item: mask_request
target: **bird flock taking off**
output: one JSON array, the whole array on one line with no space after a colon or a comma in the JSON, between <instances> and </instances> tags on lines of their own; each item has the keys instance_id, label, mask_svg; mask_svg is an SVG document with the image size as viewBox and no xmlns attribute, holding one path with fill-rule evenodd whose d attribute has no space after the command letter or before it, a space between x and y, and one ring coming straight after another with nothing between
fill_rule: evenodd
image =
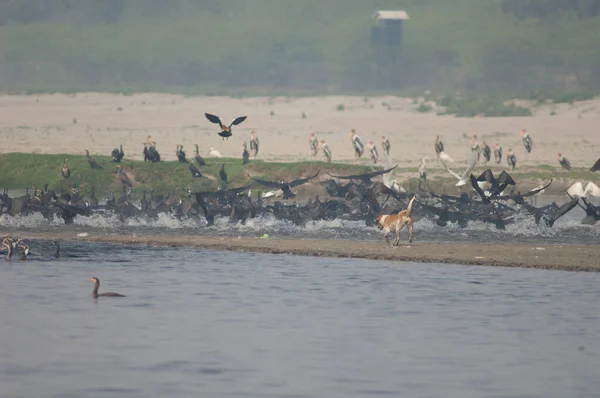
<instances>
[{"instance_id":1,"label":"bird flock taking off","mask_svg":"<svg viewBox=\"0 0 600 398\"><path fill-rule=\"evenodd\" d=\"M447 146L438 134L432 142L437 163L456 180L456 196L443 192L437 192L430 187L427 166L428 156L422 157L418 170L418 188L408 193L392 175L397 168L392 161L393 146L389 136L381 135L380 147L370 140L365 144L355 129L350 129L348 147L357 163L368 158L373 165L380 165L384 158L389 168L351 175L331 174L314 168L303 175L291 176L285 180L273 181L251 174L250 166L259 153L260 142L255 130L251 130L249 139L242 144L241 162L244 168L245 184L231 188L225 162L220 161L218 190L199 192L189 187L183 191L164 192L146 191L136 196L133 191L135 180L121 163L126 157L122 144L111 151L111 162L116 165L115 178L122 186L122 193L119 197L113 190L105 201L96 199L93 186L89 186L89 193L82 193L74 183L70 192L55 193L47 183L42 190L34 187L33 195L27 190L24 196L10 197L6 188L0 195L0 215L14 216L40 213L46 220L61 219L69 225L78 217L115 216L122 222L132 219L156 220L163 213L180 220L189 219L205 220L205 226L213 226L217 218L226 218L229 223L244 223L249 219L259 217L273 217L297 226L321 220L363 221L367 226L376 226L388 234L395 233L394 245L399 245L401 229L407 227L412 243L414 223L425 217L441 227L453 222L464 228L471 222L490 223L500 230L517 221L519 216L531 217L538 224L550 228L563 215L578 206L585 211L584 225L600 222L600 206L589 199L600 197L600 188L592 181L576 181L565 191L568 201L561 205L554 203L540 207L535 206L535 199L552 184L553 179L524 194L516 188L517 182L509 173L518 167L518 156L510 146L505 153L498 141L491 147L485 140L480 142L476 134L471 136L464 172L456 171L457 163L447 152ZM196 143L193 157L189 158L182 144L176 144L175 154L178 163L185 164L193 178L217 179L204 173L202 168L222 156L218 150L210 147L205 160ZM332 163L333 153L327 141L313 132L308 137L309 156L315 160L320 156L328 163ZM1 251L10 259L18 252L22 260L30 255L29 245L20 238L13 238L7 235L2 241ZM206 120L219 126L218 134L225 142L234 135L233 127L246 121L247 116L237 116L227 125L215 114L205 113ZM154 140L149 134L143 144L143 161L154 163L163 161ZM321 187L328 196L325 200L318 194L303 204L298 202L298 194L294 190L303 185ZM533 137L524 128L520 133L524 151L519 156L527 157L535 150ZM93 173L106 173L106 168L85 150L85 158ZM66 157L63 162L59 178L70 180L74 174ZM565 170L572 170L572 165L562 152L557 154L556 162ZM496 175L487 164L503 167L503 158L507 164ZM600 158L590 167L591 172L600 171ZM478 163L484 164L486 170L473 174ZM269 191L259 191L254 200L251 188ZM98 278L92 278L97 296ZM380 176L382 181L372 181Z\"/></svg>"}]
</instances>

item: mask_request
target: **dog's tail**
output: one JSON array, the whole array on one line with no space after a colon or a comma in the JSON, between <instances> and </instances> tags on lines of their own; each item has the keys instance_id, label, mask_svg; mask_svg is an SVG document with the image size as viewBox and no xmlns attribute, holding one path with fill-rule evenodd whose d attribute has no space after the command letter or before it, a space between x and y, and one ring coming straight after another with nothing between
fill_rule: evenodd
<instances>
[{"instance_id":1,"label":"dog's tail","mask_svg":"<svg viewBox=\"0 0 600 398\"><path fill-rule=\"evenodd\" d=\"M412 207L413 203L415 200L416 199L416 195L415 194L411 200L410 200L408 205L407 210L406 216L409 217L411 216Z\"/></svg>"}]
</instances>

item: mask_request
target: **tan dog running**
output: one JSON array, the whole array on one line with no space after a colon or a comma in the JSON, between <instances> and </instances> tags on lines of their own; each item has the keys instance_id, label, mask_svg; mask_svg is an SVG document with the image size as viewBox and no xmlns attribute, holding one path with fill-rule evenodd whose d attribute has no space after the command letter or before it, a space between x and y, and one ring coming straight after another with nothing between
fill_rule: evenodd
<instances>
[{"instance_id":1,"label":"tan dog running","mask_svg":"<svg viewBox=\"0 0 600 398\"><path fill-rule=\"evenodd\" d=\"M409 202L407 209L399 212L397 214L381 215L376 219L378 228L385 231L385 235L386 243L390 244L388 234L395 230L395 239L393 243L394 246L398 246L400 241L400 231L406 226L408 227L409 235L409 243L412 243L413 239L413 221L411 215L412 206L416 196L414 196Z\"/></svg>"}]
</instances>

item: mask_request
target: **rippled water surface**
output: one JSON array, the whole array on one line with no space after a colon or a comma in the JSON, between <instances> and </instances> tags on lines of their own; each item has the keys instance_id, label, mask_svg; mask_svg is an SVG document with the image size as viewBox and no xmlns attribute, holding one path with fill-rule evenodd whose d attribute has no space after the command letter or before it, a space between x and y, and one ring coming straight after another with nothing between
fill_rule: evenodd
<instances>
[{"instance_id":1,"label":"rippled water surface","mask_svg":"<svg viewBox=\"0 0 600 398\"><path fill-rule=\"evenodd\" d=\"M292 256L65 243L60 261L40 261L53 249L48 245L41 247L36 261L0 261L0 397L16 397L333 397L409 396L417 397L597 397L600 390L600 328L598 274L551 271L296 257ZM123 293L128 297L91 299L91 275L102 280L101 290Z\"/></svg>"}]
</instances>

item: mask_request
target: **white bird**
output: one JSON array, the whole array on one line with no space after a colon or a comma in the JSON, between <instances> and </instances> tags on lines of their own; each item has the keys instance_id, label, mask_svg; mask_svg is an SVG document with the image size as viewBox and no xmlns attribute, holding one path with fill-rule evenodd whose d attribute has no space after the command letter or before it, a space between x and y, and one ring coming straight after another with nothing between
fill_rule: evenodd
<instances>
[{"instance_id":1,"label":"white bird","mask_svg":"<svg viewBox=\"0 0 600 398\"><path fill-rule=\"evenodd\" d=\"M442 151L438 155L438 160L443 163L449 163L447 162L453 163L454 161L448 154Z\"/></svg>"},{"instance_id":2,"label":"white bird","mask_svg":"<svg viewBox=\"0 0 600 398\"><path fill-rule=\"evenodd\" d=\"M572 197L577 197L584 198L590 196L596 197L600 197L600 187L590 181L583 190L583 184L580 180L568 188L567 193Z\"/></svg>"},{"instance_id":3,"label":"white bird","mask_svg":"<svg viewBox=\"0 0 600 398\"><path fill-rule=\"evenodd\" d=\"M459 175L453 171L448 168L447 164L443 160L441 162L445 169L452 175L459 180L455 186L459 186L458 187L466 185L469 180L470 175L476 163L477 157L477 153L476 148L472 147L470 153L467 163L467 167L465 171L462 176Z\"/></svg>"},{"instance_id":4,"label":"white bird","mask_svg":"<svg viewBox=\"0 0 600 398\"><path fill-rule=\"evenodd\" d=\"M221 158L222 156L220 152L211 147L210 146L207 156L212 157L214 157Z\"/></svg>"}]
</instances>

